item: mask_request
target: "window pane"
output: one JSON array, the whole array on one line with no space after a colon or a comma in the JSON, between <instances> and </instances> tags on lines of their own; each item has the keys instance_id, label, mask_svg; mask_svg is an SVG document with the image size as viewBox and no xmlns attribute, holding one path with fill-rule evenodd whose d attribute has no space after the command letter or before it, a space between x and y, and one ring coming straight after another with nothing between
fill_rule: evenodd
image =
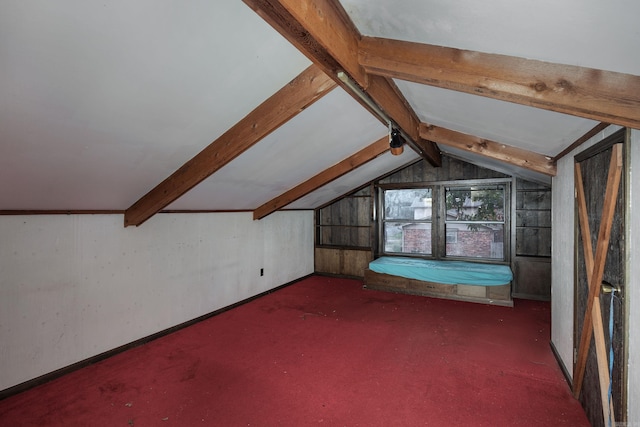
<instances>
[{"instance_id":1,"label":"window pane","mask_svg":"<svg viewBox=\"0 0 640 427\"><path fill-rule=\"evenodd\" d=\"M385 219L427 220L431 220L432 214L432 189L402 189L400 190L385 190L384 195Z\"/></svg>"},{"instance_id":2,"label":"window pane","mask_svg":"<svg viewBox=\"0 0 640 427\"><path fill-rule=\"evenodd\" d=\"M445 193L446 207L446 256L494 259L504 259L504 232L505 192L503 184L496 186L460 187L447 188Z\"/></svg>"},{"instance_id":3,"label":"window pane","mask_svg":"<svg viewBox=\"0 0 640 427\"><path fill-rule=\"evenodd\" d=\"M384 251L388 253L409 253L431 255L431 223L411 222L385 222L384 226L385 244Z\"/></svg>"},{"instance_id":4,"label":"window pane","mask_svg":"<svg viewBox=\"0 0 640 427\"><path fill-rule=\"evenodd\" d=\"M498 259L504 259L504 225L495 223L485 224L477 222L457 222L446 224L446 256Z\"/></svg>"},{"instance_id":5,"label":"window pane","mask_svg":"<svg viewBox=\"0 0 640 427\"><path fill-rule=\"evenodd\" d=\"M447 189L446 194L446 202L447 220L466 221L504 221L504 186L499 186L490 188L459 188Z\"/></svg>"}]
</instances>

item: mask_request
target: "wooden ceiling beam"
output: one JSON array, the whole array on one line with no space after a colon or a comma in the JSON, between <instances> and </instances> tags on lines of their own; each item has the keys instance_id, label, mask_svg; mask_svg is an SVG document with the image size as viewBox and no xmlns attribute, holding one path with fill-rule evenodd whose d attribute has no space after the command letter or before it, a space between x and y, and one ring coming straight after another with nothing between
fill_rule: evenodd
<instances>
[{"instance_id":1,"label":"wooden ceiling beam","mask_svg":"<svg viewBox=\"0 0 640 427\"><path fill-rule=\"evenodd\" d=\"M550 176L556 176L556 166L552 158L545 156L541 154L470 135L422 123L420 126L420 134L422 138L438 143L474 153L496 160Z\"/></svg>"},{"instance_id":2,"label":"wooden ceiling beam","mask_svg":"<svg viewBox=\"0 0 640 427\"><path fill-rule=\"evenodd\" d=\"M388 137L385 136L362 150L304 182L281 195L267 202L255 210L253 214L254 220L261 219L274 212L338 178L374 159L390 149Z\"/></svg>"},{"instance_id":3,"label":"wooden ceiling beam","mask_svg":"<svg viewBox=\"0 0 640 427\"><path fill-rule=\"evenodd\" d=\"M290 42L294 46L311 61L324 70L324 72L330 76L335 76L339 71L343 70L344 66L338 63L331 54L327 51L326 47L320 44L290 12L281 2L270 0L242 0L248 6ZM357 57L353 60L358 68Z\"/></svg>"},{"instance_id":4,"label":"wooden ceiling beam","mask_svg":"<svg viewBox=\"0 0 640 427\"><path fill-rule=\"evenodd\" d=\"M417 115L391 79L373 75L368 76L369 84L367 93L372 94L372 98L379 100L380 104L385 106L387 113L410 138L412 148L433 166L438 167L442 166L442 161L440 151L436 145L430 141L420 140L419 128L420 122Z\"/></svg>"},{"instance_id":5,"label":"wooden ceiling beam","mask_svg":"<svg viewBox=\"0 0 640 427\"><path fill-rule=\"evenodd\" d=\"M318 67L312 65L232 127L145 195L125 211L124 226L138 226L238 156L333 89L337 84Z\"/></svg>"},{"instance_id":6,"label":"wooden ceiling beam","mask_svg":"<svg viewBox=\"0 0 640 427\"><path fill-rule=\"evenodd\" d=\"M500 55L483 53L417 43L363 36L359 45L359 62L367 73L410 81L473 94L619 125L640 129L640 76Z\"/></svg>"},{"instance_id":7,"label":"wooden ceiling beam","mask_svg":"<svg viewBox=\"0 0 640 427\"><path fill-rule=\"evenodd\" d=\"M358 52L361 35L337 0L242 0L271 25L313 62L322 68L362 105L377 116L377 114L337 77L337 72L344 71L359 87L412 141L408 141L412 148L434 166L441 166L440 150L433 143L424 142L419 146L413 142L419 139L418 127L420 122L416 114L391 80L384 77L367 74L358 61Z\"/></svg>"}]
</instances>

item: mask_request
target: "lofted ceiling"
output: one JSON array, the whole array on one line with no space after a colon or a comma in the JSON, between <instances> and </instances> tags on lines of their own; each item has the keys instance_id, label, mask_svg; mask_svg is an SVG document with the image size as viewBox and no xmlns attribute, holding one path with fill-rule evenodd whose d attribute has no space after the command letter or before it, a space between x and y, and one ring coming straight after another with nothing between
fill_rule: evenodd
<instances>
[{"instance_id":1,"label":"lofted ceiling","mask_svg":"<svg viewBox=\"0 0 640 427\"><path fill-rule=\"evenodd\" d=\"M441 153L532 180L549 182L554 172L553 159L603 122L640 128L640 29L637 25L640 3L630 0L583 0L530 2L498 0L489 5L475 1L417 0L274 0L160 1L6 0L0 3L0 211L125 211L125 225L140 225L160 210L253 211L257 220L278 209L314 209L420 157L437 166ZM387 138L389 119L404 132L410 144L399 157L389 154ZM336 77L341 70L350 77L351 87Z\"/></svg>"}]
</instances>

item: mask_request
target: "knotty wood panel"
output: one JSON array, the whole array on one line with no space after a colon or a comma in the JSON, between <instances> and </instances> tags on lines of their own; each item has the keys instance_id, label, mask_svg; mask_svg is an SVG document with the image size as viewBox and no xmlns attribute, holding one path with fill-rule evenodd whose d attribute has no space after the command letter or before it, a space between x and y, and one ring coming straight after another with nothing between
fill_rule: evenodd
<instances>
[{"instance_id":1,"label":"knotty wood panel","mask_svg":"<svg viewBox=\"0 0 640 427\"><path fill-rule=\"evenodd\" d=\"M551 294L551 258L546 258L517 257L514 261L514 283L513 296L517 298L521 298L543 300L550 300Z\"/></svg>"},{"instance_id":2,"label":"knotty wood panel","mask_svg":"<svg viewBox=\"0 0 640 427\"><path fill-rule=\"evenodd\" d=\"M371 251L342 250L342 260L343 262L341 270L342 270L341 274L351 276L364 277L364 272L368 265L373 259Z\"/></svg>"},{"instance_id":3,"label":"knotty wood panel","mask_svg":"<svg viewBox=\"0 0 640 427\"><path fill-rule=\"evenodd\" d=\"M341 249L321 248L315 248L315 272L317 273L340 274L341 262Z\"/></svg>"},{"instance_id":4,"label":"knotty wood panel","mask_svg":"<svg viewBox=\"0 0 640 427\"><path fill-rule=\"evenodd\" d=\"M365 270L373 259L371 251L365 250L356 250L344 248L328 248L316 247L315 252L315 272L336 275L363 278Z\"/></svg>"},{"instance_id":5,"label":"knotty wood panel","mask_svg":"<svg viewBox=\"0 0 640 427\"><path fill-rule=\"evenodd\" d=\"M551 189L537 190L523 190L518 189L516 201L516 209L522 209L551 210Z\"/></svg>"},{"instance_id":6,"label":"knotty wood panel","mask_svg":"<svg viewBox=\"0 0 640 427\"><path fill-rule=\"evenodd\" d=\"M516 227L551 227L551 210L536 210L526 211L522 210L516 212Z\"/></svg>"},{"instance_id":7,"label":"knotty wood panel","mask_svg":"<svg viewBox=\"0 0 640 427\"><path fill-rule=\"evenodd\" d=\"M381 184L424 182L459 180L467 180L491 178L504 178L508 177L507 175L444 155L442 157L442 167L438 168L434 168L424 161L417 162L381 180Z\"/></svg>"},{"instance_id":8,"label":"knotty wood panel","mask_svg":"<svg viewBox=\"0 0 640 427\"><path fill-rule=\"evenodd\" d=\"M371 236L372 223L371 200L369 186L351 195L346 196L323 208L317 210L319 231L317 244L321 245L342 246L359 247L372 247Z\"/></svg>"},{"instance_id":9,"label":"knotty wood panel","mask_svg":"<svg viewBox=\"0 0 640 427\"><path fill-rule=\"evenodd\" d=\"M551 257L551 188L541 184L529 182L521 179L516 179L516 203L515 210L516 216L515 221L516 233L515 252L516 256ZM544 297L549 293L545 290Z\"/></svg>"},{"instance_id":10,"label":"knotty wood panel","mask_svg":"<svg viewBox=\"0 0 640 427\"><path fill-rule=\"evenodd\" d=\"M540 228L534 227L520 228L520 227L516 229L516 252L517 256L544 256L549 257L551 254L551 228Z\"/></svg>"}]
</instances>

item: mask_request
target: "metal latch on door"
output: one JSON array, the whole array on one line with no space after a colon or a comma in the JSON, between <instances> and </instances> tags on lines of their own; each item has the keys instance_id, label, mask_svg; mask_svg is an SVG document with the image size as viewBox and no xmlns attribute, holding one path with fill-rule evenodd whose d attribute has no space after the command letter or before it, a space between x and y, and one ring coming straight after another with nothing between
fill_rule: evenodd
<instances>
[{"instance_id":1,"label":"metal latch on door","mask_svg":"<svg viewBox=\"0 0 640 427\"><path fill-rule=\"evenodd\" d=\"M621 292L621 287L619 284L615 284L615 285L605 281L602 281L601 288L601 293L606 294L612 294L610 293L615 292L619 295Z\"/></svg>"}]
</instances>

